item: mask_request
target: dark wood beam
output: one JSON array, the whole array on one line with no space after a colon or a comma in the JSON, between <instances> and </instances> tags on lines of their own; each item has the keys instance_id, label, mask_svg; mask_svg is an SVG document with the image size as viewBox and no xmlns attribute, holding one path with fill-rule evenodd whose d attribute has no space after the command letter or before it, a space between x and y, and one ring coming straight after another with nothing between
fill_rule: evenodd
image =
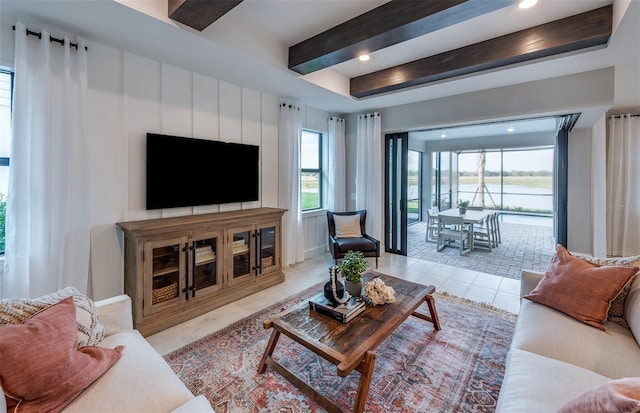
<instances>
[{"instance_id":1,"label":"dark wood beam","mask_svg":"<svg viewBox=\"0 0 640 413\"><path fill-rule=\"evenodd\" d=\"M612 13L613 7L609 5L604 7L492 39L386 69L350 79L350 95L361 98L398 90L458 76L582 49L607 44L612 32Z\"/></svg>"},{"instance_id":2,"label":"dark wood beam","mask_svg":"<svg viewBox=\"0 0 640 413\"><path fill-rule=\"evenodd\" d=\"M236 6L243 0L168 0L168 17L199 31L201 31L217 20Z\"/></svg>"},{"instance_id":3,"label":"dark wood beam","mask_svg":"<svg viewBox=\"0 0 640 413\"><path fill-rule=\"evenodd\" d=\"M289 68L301 74L307 74L354 58L364 53L369 53L499 9L514 4L516 0L393 0L293 46L289 47Z\"/></svg>"}]
</instances>

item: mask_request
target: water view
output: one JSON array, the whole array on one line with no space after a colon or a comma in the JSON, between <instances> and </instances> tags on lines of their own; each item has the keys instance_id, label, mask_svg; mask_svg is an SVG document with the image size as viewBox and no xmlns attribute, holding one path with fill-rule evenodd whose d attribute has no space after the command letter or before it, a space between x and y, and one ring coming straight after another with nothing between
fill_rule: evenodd
<instances>
[{"instance_id":1,"label":"water view","mask_svg":"<svg viewBox=\"0 0 640 413\"><path fill-rule=\"evenodd\" d=\"M547 213L551 213L553 209L553 194L551 189L541 188L533 188L529 186L508 184L504 184L501 189L501 184L486 184L484 195L484 203L486 208L496 208L509 210ZM459 186L459 198L470 201L471 205L478 204L476 196L476 202L472 202L476 193L477 185L469 184L463 184Z\"/></svg>"}]
</instances>

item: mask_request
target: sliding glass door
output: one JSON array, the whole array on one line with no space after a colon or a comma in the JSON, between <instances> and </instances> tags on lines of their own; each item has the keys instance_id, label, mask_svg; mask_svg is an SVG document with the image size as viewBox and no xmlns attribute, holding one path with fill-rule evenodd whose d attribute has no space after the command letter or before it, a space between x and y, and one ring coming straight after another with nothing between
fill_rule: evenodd
<instances>
[{"instance_id":1,"label":"sliding glass door","mask_svg":"<svg viewBox=\"0 0 640 413\"><path fill-rule=\"evenodd\" d=\"M408 133L386 134L385 137L385 251L407 256L407 231L408 213L407 202L408 198L407 191L408 163Z\"/></svg>"}]
</instances>

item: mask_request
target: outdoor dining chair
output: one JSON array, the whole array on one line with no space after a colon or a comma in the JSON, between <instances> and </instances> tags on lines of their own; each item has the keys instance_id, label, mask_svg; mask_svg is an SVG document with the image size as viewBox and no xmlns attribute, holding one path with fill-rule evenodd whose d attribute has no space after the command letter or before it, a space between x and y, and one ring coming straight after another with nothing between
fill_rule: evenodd
<instances>
[{"instance_id":1,"label":"outdoor dining chair","mask_svg":"<svg viewBox=\"0 0 640 413\"><path fill-rule=\"evenodd\" d=\"M425 237L425 241L430 242L437 242L438 222L438 217L439 209L436 205L427 211L427 225Z\"/></svg>"},{"instance_id":2,"label":"outdoor dining chair","mask_svg":"<svg viewBox=\"0 0 640 413\"><path fill-rule=\"evenodd\" d=\"M447 246L454 246L459 247L460 255L464 255L471 251L472 240L471 237L470 224L465 224L463 216L457 217L438 215L438 222L437 251L440 252ZM457 245L453 243L455 241Z\"/></svg>"}]
</instances>

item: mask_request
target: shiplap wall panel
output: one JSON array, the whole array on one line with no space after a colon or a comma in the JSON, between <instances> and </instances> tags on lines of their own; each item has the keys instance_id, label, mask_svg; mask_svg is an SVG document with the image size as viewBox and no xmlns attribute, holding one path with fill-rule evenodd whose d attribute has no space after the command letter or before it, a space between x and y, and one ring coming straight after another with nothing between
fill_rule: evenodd
<instances>
[{"instance_id":1,"label":"shiplap wall panel","mask_svg":"<svg viewBox=\"0 0 640 413\"><path fill-rule=\"evenodd\" d=\"M146 132L161 132L162 124L161 95L161 66L159 62L125 52L123 64L124 80L124 129L126 130L128 166L127 173L127 181L122 183L128 186L128 197L125 220L136 220L160 217L160 211L146 211L145 193L146 189L145 179L146 137Z\"/></svg>"},{"instance_id":2,"label":"shiplap wall panel","mask_svg":"<svg viewBox=\"0 0 640 413\"><path fill-rule=\"evenodd\" d=\"M163 63L161 67L162 133L168 135L188 137L193 137L193 95L192 72ZM189 215L193 215L193 207L187 207L167 208L161 210L162 217L169 217ZM185 174L185 179L189 179Z\"/></svg>"},{"instance_id":3,"label":"shiplap wall panel","mask_svg":"<svg viewBox=\"0 0 640 413\"><path fill-rule=\"evenodd\" d=\"M261 101L262 137L261 151L261 202L263 207L278 207L278 162L279 158L278 149L278 130L279 102L277 98L271 95L261 94Z\"/></svg>"},{"instance_id":4,"label":"shiplap wall panel","mask_svg":"<svg viewBox=\"0 0 640 413\"><path fill-rule=\"evenodd\" d=\"M161 76L162 80L161 87L162 111L162 133L177 136L193 137L193 97L192 72L163 63L161 66Z\"/></svg>"},{"instance_id":5,"label":"shiplap wall panel","mask_svg":"<svg viewBox=\"0 0 640 413\"><path fill-rule=\"evenodd\" d=\"M218 83L217 79L202 75L197 73L193 73L193 131L194 137L204 139L215 140L219 140L219 106ZM219 212L219 205L209 205L193 207L193 213L196 214Z\"/></svg>"},{"instance_id":6,"label":"shiplap wall panel","mask_svg":"<svg viewBox=\"0 0 640 413\"><path fill-rule=\"evenodd\" d=\"M193 131L194 137L204 139L215 140L219 140L219 109L218 80L213 78L196 73L193 73Z\"/></svg>"},{"instance_id":7,"label":"shiplap wall panel","mask_svg":"<svg viewBox=\"0 0 640 413\"><path fill-rule=\"evenodd\" d=\"M122 233L116 230L115 223L122 220L128 192L126 175L127 168L121 166L127 164L126 140L123 119L123 51L90 42L89 47L91 52L87 60L88 84L88 106L94 110L88 110L89 120L89 164L91 228L90 239L92 251L90 264L92 279L92 289L87 293L93 298L97 300L121 294L124 288L123 277L118 277L122 264L119 258Z\"/></svg>"},{"instance_id":8,"label":"shiplap wall panel","mask_svg":"<svg viewBox=\"0 0 640 413\"><path fill-rule=\"evenodd\" d=\"M233 142L242 143L242 89L240 86L222 81L219 81L219 88L220 98L219 103L220 125L220 140L227 142Z\"/></svg>"},{"instance_id":9,"label":"shiplap wall panel","mask_svg":"<svg viewBox=\"0 0 640 413\"><path fill-rule=\"evenodd\" d=\"M223 81L219 81L219 87L220 99L219 103L220 123L220 140L227 142L233 142L242 143L242 87L229 83ZM241 209L241 203L220 204L220 211L231 211ZM230 166L230 176L232 176L234 168L241 168L242 164ZM229 177L220 177L223 179L229 179Z\"/></svg>"},{"instance_id":10,"label":"shiplap wall panel","mask_svg":"<svg viewBox=\"0 0 640 413\"><path fill-rule=\"evenodd\" d=\"M261 97L259 92L242 87L242 120L241 131L243 144L261 146ZM258 201L242 202L242 209L256 208L261 206L260 199L260 184L259 182Z\"/></svg>"}]
</instances>

